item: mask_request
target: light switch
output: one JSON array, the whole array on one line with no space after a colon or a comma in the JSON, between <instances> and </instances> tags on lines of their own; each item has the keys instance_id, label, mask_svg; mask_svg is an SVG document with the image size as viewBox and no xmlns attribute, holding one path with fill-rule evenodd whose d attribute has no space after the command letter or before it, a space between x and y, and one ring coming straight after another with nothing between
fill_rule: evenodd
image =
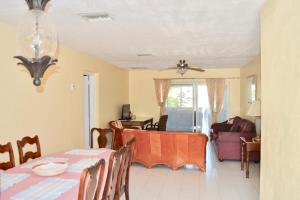
<instances>
[{"instance_id":1,"label":"light switch","mask_svg":"<svg viewBox=\"0 0 300 200\"><path fill-rule=\"evenodd\" d=\"M76 87L74 83L71 83L70 87L70 91L73 91L71 92L75 91Z\"/></svg>"}]
</instances>

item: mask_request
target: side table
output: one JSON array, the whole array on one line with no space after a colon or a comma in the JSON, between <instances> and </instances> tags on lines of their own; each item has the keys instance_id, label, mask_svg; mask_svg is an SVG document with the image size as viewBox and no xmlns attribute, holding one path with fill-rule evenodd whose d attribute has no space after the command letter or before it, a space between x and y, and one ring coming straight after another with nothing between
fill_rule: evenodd
<instances>
[{"instance_id":1,"label":"side table","mask_svg":"<svg viewBox=\"0 0 300 200\"><path fill-rule=\"evenodd\" d=\"M245 139L244 137L240 137L241 147L241 170L244 170L245 154L246 152L246 178L249 178L249 158L250 152L260 152L260 142L256 141L255 141L252 139Z\"/></svg>"}]
</instances>

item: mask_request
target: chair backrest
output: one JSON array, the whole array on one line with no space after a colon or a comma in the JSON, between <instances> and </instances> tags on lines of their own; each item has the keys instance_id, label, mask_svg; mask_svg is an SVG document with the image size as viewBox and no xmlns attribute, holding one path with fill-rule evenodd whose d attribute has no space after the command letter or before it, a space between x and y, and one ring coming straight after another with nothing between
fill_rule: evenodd
<instances>
[{"instance_id":1,"label":"chair backrest","mask_svg":"<svg viewBox=\"0 0 300 200\"><path fill-rule=\"evenodd\" d=\"M158 131L166 131L167 122L168 118L168 115L164 115L160 116L158 128Z\"/></svg>"},{"instance_id":2,"label":"chair backrest","mask_svg":"<svg viewBox=\"0 0 300 200\"><path fill-rule=\"evenodd\" d=\"M117 186L117 182L119 178L120 174L121 167L123 158L125 155L126 151L126 147L122 147L117 151L116 152L111 154L109 163L107 179L106 180L105 188L103 193L103 197L102 200L113 200L116 198L116 194L119 194L116 192Z\"/></svg>"},{"instance_id":3,"label":"chair backrest","mask_svg":"<svg viewBox=\"0 0 300 200\"><path fill-rule=\"evenodd\" d=\"M106 147L108 142L107 135L107 134L112 133L112 136L111 147L113 147L113 131L110 129L93 128L92 128L90 133L91 147L92 149L93 147L93 135L96 131L99 134L97 139L98 143L98 147L100 148L104 148Z\"/></svg>"},{"instance_id":4,"label":"chair backrest","mask_svg":"<svg viewBox=\"0 0 300 200\"><path fill-rule=\"evenodd\" d=\"M40 144L38 136L35 136L32 138L28 136L27 136L23 138L22 139L17 141L17 143L19 155L20 164L22 164L26 162L30 159L34 159L40 157L41 157L41 151ZM35 144L37 149L37 151L35 152L29 151L25 153L24 154L23 149L26 144L30 144L31 145Z\"/></svg>"},{"instance_id":5,"label":"chair backrest","mask_svg":"<svg viewBox=\"0 0 300 200\"><path fill-rule=\"evenodd\" d=\"M12 146L10 142L8 142L8 143L4 145L0 145L0 153L9 153L9 161L7 162L0 162L0 168L1 170L5 170L15 167L15 163L13 151Z\"/></svg>"},{"instance_id":6,"label":"chair backrest","mask_svg":"<svg viewBox=\"0 0 300 200\"><path fill-rule=\"evenodd\" d=\"M110 121L109 124L110 127L113 131L113 141L112 145L113 143L112 149L116 150L120 149L123 145L122 138L122 133L124 129L123 126L120 126L119 121Z\"/></svg>"},{"instance_id":7,"label":"chair backrest","mask_svg":"<svg viewBox=\"0 0 300 200\"><path fill-rule=\"evenodd\" d=\"M101 159L94 165L88 168L84 169L82 173L81 174L80 183L79 187L78 200L98 200L99 198L100 190L102 185L104 172L105 166L105 160Z\"/></svg>"},{"instance_id":8,"label":"chair backrest","mask_svg":"<svg viewBox=\"0 0 300 200\"><path fill-rule=\"evenodd\" d=\"M125 195L129 195L129 187L128 189L129 183L129 177L130 169L133 153L133 147L136 140L135 137L133 137L129 140L128 140L125 146L126 148L125 154L122 159L122 163L119 174L117 184L117 190L116 188L117 197L120 198L123 193L127 190L127 194ZM129 200L129 196L125 198Z\"/></svg>"},{"instance_id":9,"label":"chair backrest","mask_svg":"<svg viewBox=\"0 0 300 200\"><path fill-rule=\"evenodd\" d=\"M121 121L120 120L116 120L114 121L110 121L109 124L111 128L120 129L124 129L124 128Z\"/></svg>"}]
</instances>

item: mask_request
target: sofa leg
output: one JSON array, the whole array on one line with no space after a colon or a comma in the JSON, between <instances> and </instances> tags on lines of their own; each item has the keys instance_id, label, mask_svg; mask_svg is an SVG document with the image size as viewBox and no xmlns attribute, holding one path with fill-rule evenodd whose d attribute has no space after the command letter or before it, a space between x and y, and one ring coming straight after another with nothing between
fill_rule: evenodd
<instances>
[{"instance_id":1,"label":"sofa leg","mask_svg":"<svg viewBox=\"0 0 300 200\"><path fill-rule=\"evenodd\" d=\"M217 159L221 162L223 162L225 160L221 158Z\"/></svg>"}]
</instances>

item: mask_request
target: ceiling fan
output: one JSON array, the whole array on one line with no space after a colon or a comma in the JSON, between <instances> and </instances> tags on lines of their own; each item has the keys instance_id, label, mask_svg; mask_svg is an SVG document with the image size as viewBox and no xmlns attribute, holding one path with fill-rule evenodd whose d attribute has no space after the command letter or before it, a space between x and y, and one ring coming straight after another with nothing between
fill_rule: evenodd
<instances>
[{"instance_id":1,"label":"ceiling fan","mask_svg":"<svg viewBox=\"0 0 300 200\"><path fill-rule=\"evenodd\" d=\"M189 66L186 61L187 60L179 60L179 64L178 62L177 67L167 68L170 69L177 69L177 73L181 75L182 77L187 71L188 70L192 70L200 72L204 72L205 70L202 69L197 67L189 67Z\"/></svg>"}]
</instances>

